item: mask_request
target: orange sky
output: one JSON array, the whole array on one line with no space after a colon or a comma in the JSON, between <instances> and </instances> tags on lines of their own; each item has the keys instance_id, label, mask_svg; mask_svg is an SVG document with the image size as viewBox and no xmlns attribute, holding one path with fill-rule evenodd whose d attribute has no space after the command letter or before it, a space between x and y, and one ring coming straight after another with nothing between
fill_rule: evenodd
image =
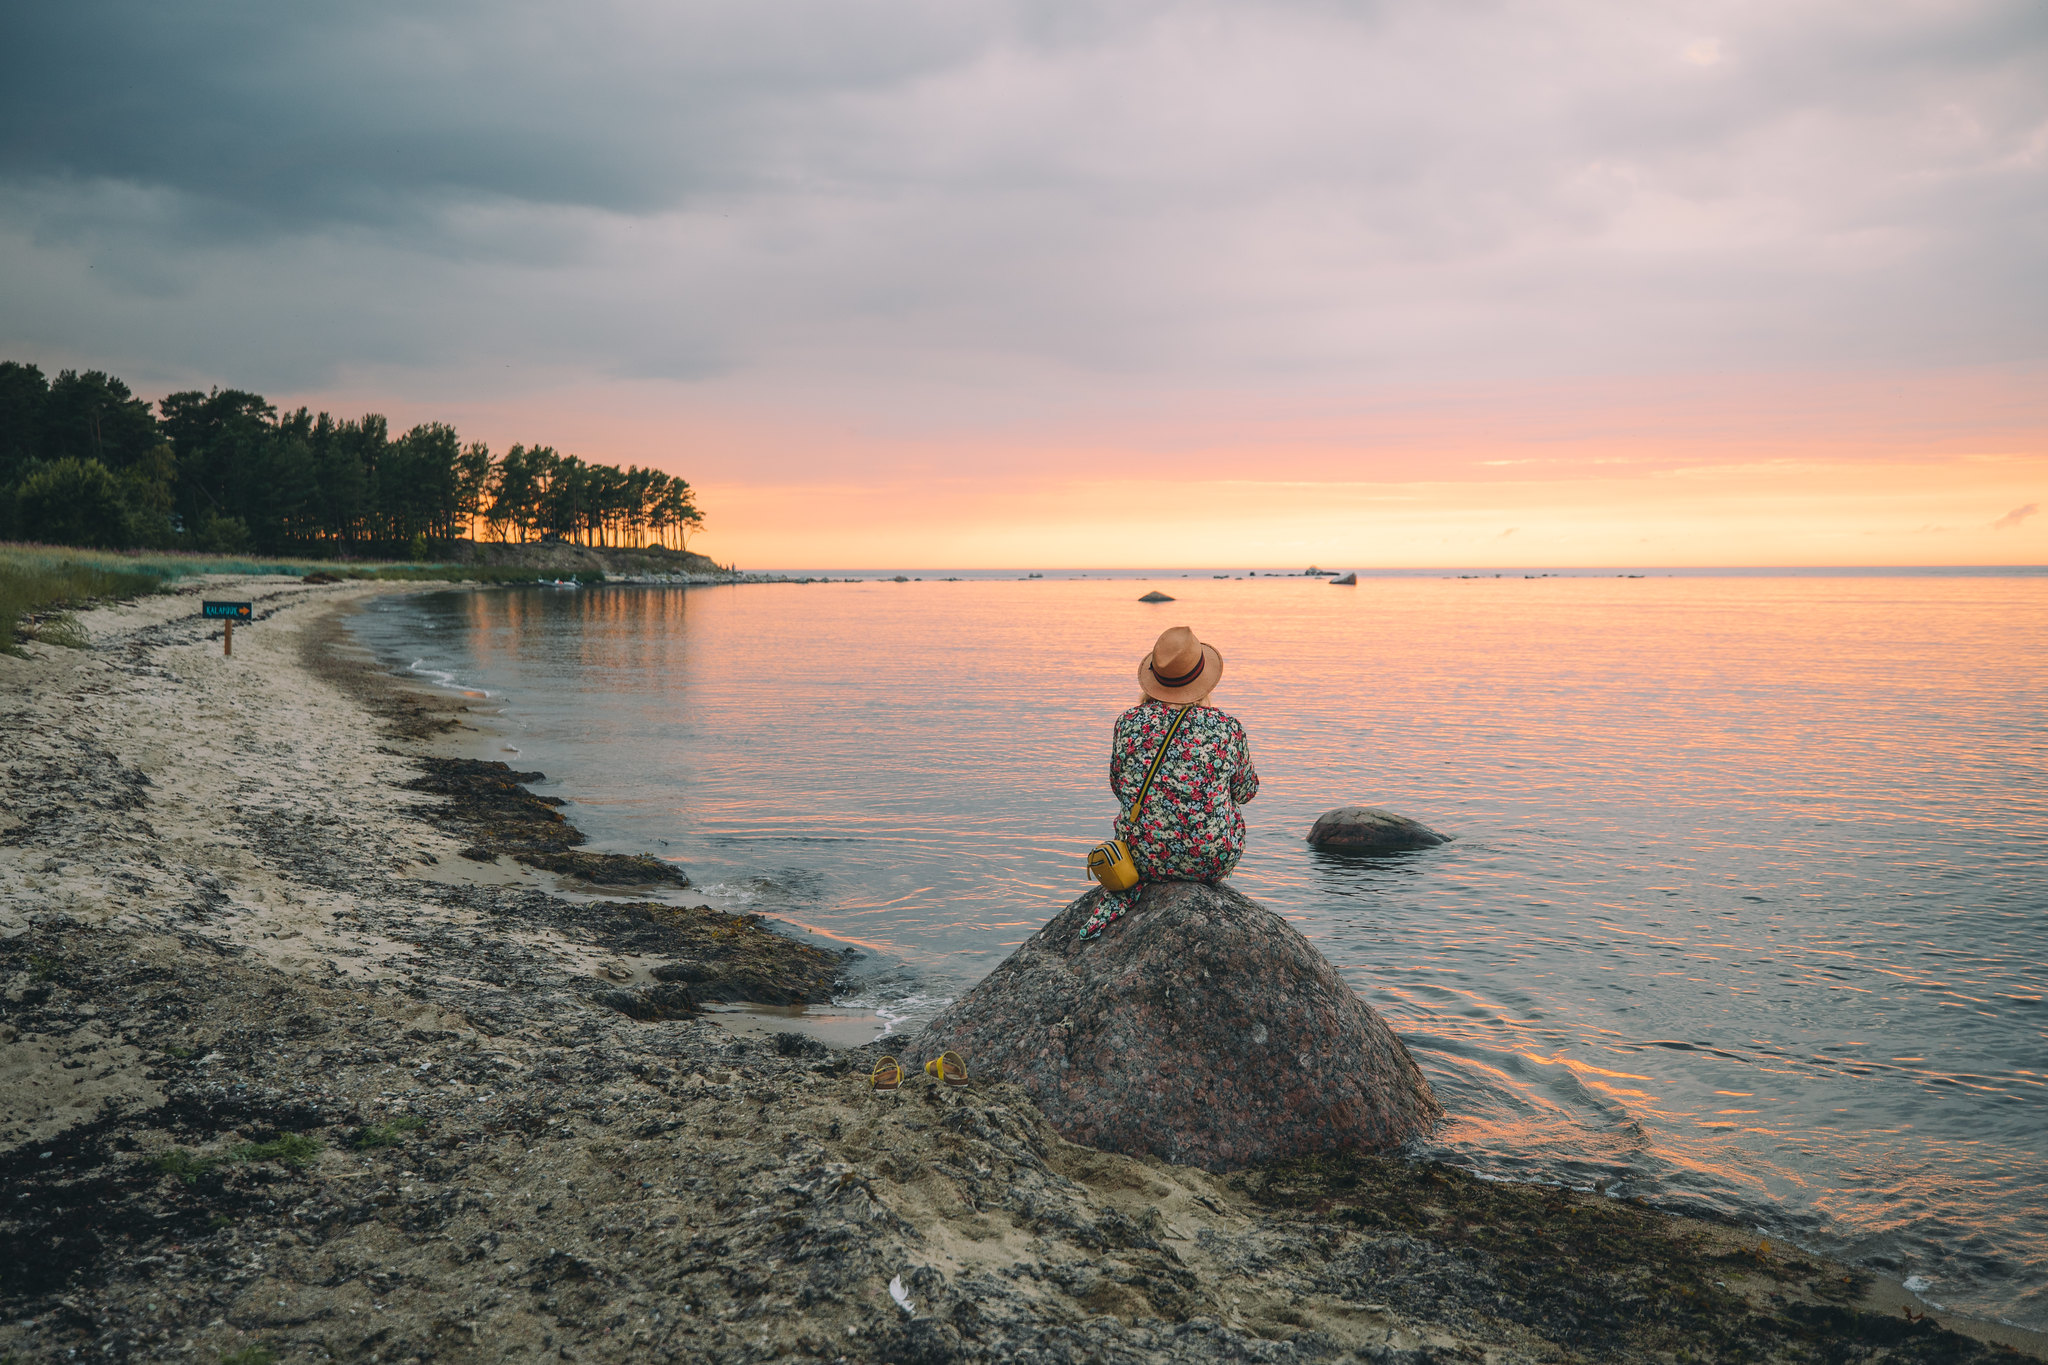
<instances>
[{"instance_id":1,"label":"orange sky","mask_svg":"<svg viewBox=\"0 0 2048 1365\"><path fill-rule=\"evenodd\" d=\"M610 384L529 393L451 414L463 431L502 445L541 435L588 458L654 464L692 480L709 520L694 549L746 567L1016 568L1195 566L1481 567L2048 564L2048 517L2024 510L2048 504L2048 375L1999 370L1892 376L1731 376L1453 388L1402 386L1374 401L1299 403L1292 412L1247 395L1219 394L1150 414L1127 402L1000 424L870 411L839 396L812 399L827 415L806 417L795 401L776 411L720 385ZM348 411L368 390L310 398Z\"/></svg>"},{"instance_id":2,"label":"orange sky","mask_svg":"<svg viewBox=\"0 0 2048 1365\"><path fill-rule=\"evenodd\" d=\"M1065 479L997 486L968 480L918 487L713 485L704 494L725 529L702 536L695 548L741 565L799 567L1092 567L1201 566L1476 567L2037 564L2048 562L2048 539L2039 516L2022 512L2048 481L2048 460L1988 457L1910 464L1730 463L1641 476L1450 482Z\"/></svg>"}]
</instances>

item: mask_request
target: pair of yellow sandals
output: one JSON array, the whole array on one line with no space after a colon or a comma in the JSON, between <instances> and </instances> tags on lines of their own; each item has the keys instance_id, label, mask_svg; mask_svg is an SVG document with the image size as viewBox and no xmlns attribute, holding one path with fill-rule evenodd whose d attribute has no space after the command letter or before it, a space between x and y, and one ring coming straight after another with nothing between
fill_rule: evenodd
<instances>
[{"instance_id":1,"label":"pair of yellow sandals","mask_svg":"<svg viewBox=\"0 0 2048 1365\"><path fill-rule=\"evenodd\" d=\"M968 1075L965 1063L958 1053L948 1050L925 1064L924 1071L948 1085L961 1086L968 1084ZM894 1090L902 1084L905 1074L903 1064L895 1056L884 1056L876 1062L871 1072L871 1086L878 1090Z\"/></svg>"}]
</instances>

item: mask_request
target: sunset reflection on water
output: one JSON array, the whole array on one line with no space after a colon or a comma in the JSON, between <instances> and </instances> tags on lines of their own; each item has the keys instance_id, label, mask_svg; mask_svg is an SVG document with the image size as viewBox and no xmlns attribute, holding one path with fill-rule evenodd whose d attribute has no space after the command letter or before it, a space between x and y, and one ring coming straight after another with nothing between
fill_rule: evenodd
<instances>
[{"instance_id":1,"label":"sunset reflection on water","mask_svg":"<svg viewBox=\"0 0 2048 1365\"><path fill-rule=\"evenodd\" d=\"M919 583L447 593L377 604L362 631L385 656L506 699L520 765L545 769L596 847L651 848L683 861L711 901L767 911L874 951L873 997L917 1017L973 982L1086 886L1080 857L1115 815L1106 782L1108 724L1135 696L1135 663L1163 626L1189 623L1227 659L1217 702L1244 720L1264 783L1236 884L1294 922L1400 1030L1455 1117L1432 1150L1487 1175L1584 1183L1730 1212L1814 1247L1931 1280L1931 1299L2048 1327L2048 714L2047 577L1369 579L1349 589L1302 577ZM1301 837L1324 808L1382 804L1456 835L1446 847L1375 861L1313 854ZM1138 604L1149 584L1180 600Z\"/></svg>"}]
</instances>

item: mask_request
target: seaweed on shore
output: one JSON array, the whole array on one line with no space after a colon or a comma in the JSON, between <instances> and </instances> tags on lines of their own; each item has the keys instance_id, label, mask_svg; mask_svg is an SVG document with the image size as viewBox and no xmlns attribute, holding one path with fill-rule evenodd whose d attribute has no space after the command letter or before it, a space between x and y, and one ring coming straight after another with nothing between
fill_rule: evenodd
<instances>
[{"instance_id":1,"label":"seaweed on shore","mask_svg":"<svg viewBox=\"0 0 2048 1365\"><path fill-rule=\"evenodd\" d=\"M473 849L490 854L557 854L585 841L585 837L557 811L563 800L534 794L522 784L542 780L543 773L515 771L503 762L439 757L417 757L412 760L423 770L422 776L404 784L407 789L448 798L423 812L430 820L469 842Z\"/></svg>"},{"instance_id":2,"label":"seaweed on shore","mask_svg":"<svg viewBox=\"0 0 2048 1365\"><path fill-rule=\"evenodd\" d=\"M592 997L594 1001L636 1020L651 1022L690 1018L703 1013L697 1001L685 987L663 983L645 990L613 990L603 991Z\"/></svg>"},{"instance_id":3,"label":"seaweed on shore","mask_svg":"<svg viewBox=\"0 0 2048 1365\"><path fill-rule=\"evenodd\" d=\"M1440 1313L1461 1299L1468 1312L1512 1320L1585 1358L1674 1360L1857 1359L1881 1347L1886 1360L1933 1362L1983 1358L1986 1348L1923 1318L1892 1317L1859 1308L1870 1281L1733 1227L1724 1239L1672 1219L1640 1202L1551 1186L1493 1183L1441 1164L1415 1164L1390 1156L1341 1154L1276 1163L1241 1173L1229 1182L1258 1204L1320 1225L1358 1228L1369 1237L1327 1263L1317 1287L1344 1298L1369 1297L1414 1313ZM1744 1294L1730 1286L1743 1280L1761 1291Z\"/></svg>"},{"instance_id":4,"label":"seaweed on shore","mask_svg":"<svg viewBox=\"0 0 2048 1365\"><path fill-rule=\"evenodd\" d=\"M733 915L706 905L681 907L650 901L579 902L552 897L524 903L528 913L545 916L562 930L618 953L671 958L651 972L658 984L640 989L604 989L591 997L595 1002L645 1021L690 1017L705 1002L745 1002L772 1005L822 1003L832 999L845 970L845 958L771 930L759 915ZM447 799L426 812L429 818L470 843L463 856L484 860L507 853L519 862L599 886L690 885L683 871L653 856L571 851L585 837L557 811L560 799L532 794L524 784L542 780L543 773L515 770L502 762L425 756L414 760L424 772L405 787Z\"/></svg>"},{"instance_id":5,"label":"seaweed on shore","mask_svg":"<svg viewBox=\"0 0 2048 1365\"><path fill-rule=\"evenodd\" d=\"M706 906L684 909L646 904L635 908L646 910L661 928L664 951L675 959L651 969L658 982L686 984L697 1000L787 1005L830 1002L852 950L834 954L768 929L759 915L731 915Z\"/></svg>"},{"instance_id":6,"label":"seaweed on shore","mask_svg":"<svg viewBox=\"0 0 2048 1365\"><path fill-rule=\"evenodd\" d=\"M771 929L759 915L736 915L705 905L682 907L655 902L574 902L550 897L543 904L561 929L623 955L669 958L648 973L660 984L644 991L644 1005L618 999L633 992L607 992L600 1001L640 1019L684 1017L699 1003L740 1002L780 1006L829 1002L836 994L851 952L833 953Z\"/></svg>"},{"instance_id":7,"label":"seaweed on shore","mask_svg":"<svg viewBox=\"0 0 2048 1365\"><path fill-rule=\"evenodd\" d=\"M448 798L425 812L430 820L469 842L462 855L476 861L489 861L505 854L526 865L599 886L691 885L682 869L651 855L572 851L585 837L558 812L563 799L532 793L525 784L545 780L542 772L513 770L504 762L438 757L413 758L424 774L405 784L407 789Z\"/></svg>"},{"instance_id":8,"label":"seaweed on shore","mask_svg":"<svg viewBox=\"0 0 2048 1365\"><path fill-rule=\"evenodd\" d=\"M604 853L520 851L512 855L519 863L598 886L643 886L665 884L689 888L691 879L679 868L654 856Z\"/></svg>"}]
</instances>

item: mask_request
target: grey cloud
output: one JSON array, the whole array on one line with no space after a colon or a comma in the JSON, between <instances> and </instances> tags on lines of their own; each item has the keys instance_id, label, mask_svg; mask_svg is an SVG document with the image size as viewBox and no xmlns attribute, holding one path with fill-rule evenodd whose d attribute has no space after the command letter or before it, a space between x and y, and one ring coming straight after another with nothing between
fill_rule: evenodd
<instances>
[{"instance_id":1,"label":"grey cloud","mask_svg":"<svg viewBox=\"0 0 2048 1365\"><path fill-rule=\"evenodd\" d=\"M707 194L739 192L796 172L779 144L832 97L893 88L969 58L991 38L965 7L922 0L795 0L788 4L478 3L408 4L385 0L337 6L89 0L79 4L16 7L0 62L0 174L109 178L168 187L268 227L288 228L312 221L381 221L448 198L490 198L641 213Z\"/></svg>"},{"instance_id":2,"label":"grey cloud","mask_svg":"<svg viewBox=\"0 0 2048 1365\"><path fill-rule=\"evenodd\" d=\"M1421 376L2037 363L2048 355L2048 10L2034 0L1792 6L1269 3L956 4L953 0L794 0L787 4L400 5L144 4L14 6L0 56L0 342L135 347L268 385L347 365L580 366L614 375L831 374L1007 394L1026 372L1043 393L1104 383L1298 385L1321 392Z\"/></svg>"},{"instance_id":3,"label":"grey cloud","mask_svg":"<svg viewBox=\"0 0 2048 1365\"><path fill-rule=\"evenodd\" d=\"M2030 503L2014 509L1990 523L1991 529L2000 530L2018 526L2028 519L2038 514L2038 504Z\"/></svg>"}]
</instances>

